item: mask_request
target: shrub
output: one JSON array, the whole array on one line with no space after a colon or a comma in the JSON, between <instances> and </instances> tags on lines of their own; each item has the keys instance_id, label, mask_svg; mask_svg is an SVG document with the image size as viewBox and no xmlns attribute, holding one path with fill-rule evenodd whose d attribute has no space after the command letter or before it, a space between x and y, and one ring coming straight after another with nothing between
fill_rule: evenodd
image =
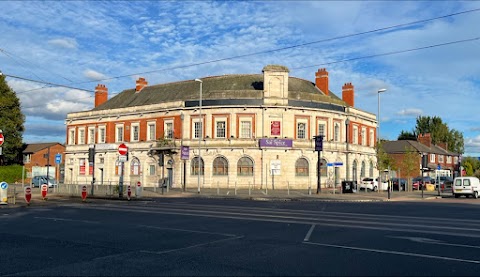
<instances>
[{"instance_id":1,"label":"shrub","mask_svg":"<svg viewBox=\"0 0 480 277\"><path fill-rule=\"evenodd\" d=\"M19 182L20 184L22 181L22 172L23 166L19 165L10 165L6 166L0 166L0 182L4 181L10 184L11 183Z\"/></svg>"}]
</instances>

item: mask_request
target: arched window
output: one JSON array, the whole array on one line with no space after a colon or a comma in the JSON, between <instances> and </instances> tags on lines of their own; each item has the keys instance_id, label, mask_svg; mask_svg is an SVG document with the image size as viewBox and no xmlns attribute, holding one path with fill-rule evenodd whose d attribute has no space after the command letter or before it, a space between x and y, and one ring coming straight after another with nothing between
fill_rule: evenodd
<instances>
[{"instance_id":1,"label":"arched window","mask_svg":"<svg viewBox=\"0 0 480 277\"><path fill-rule=\"evenodd\" d=\"M204 163L203 159L202 159L197 156L198 157L194 157L191 162L191 174L194 175L198 175L200 172L200 175L204 175Z\"/></svg>"},{"instance_id":2,"label":"arched window","mask_svg":"<svg viewBox=\"0 0 480 277\"><path fill-rule=\"evenodd\" d=\"M223 157L218 157L214 159L213 164L213 175L228 175L228 164L227 160Z\"/></svg>"},{"instance_id":3,"label":"arched window","mask_svg":"<svg viewBox=\"0 0 480 277\"><path fill-rule=\"evenodd\" d=\"M121 162L117 159L115 163L115 175L121 175Z\"/></svg>"},{"instance_id":4,"label":"arched window","mask_svg":"<svg viewBox=\"0 0 480 277\"><path fill-rule=\"evenodd\" d=\"M298 158L295 165L295 170L296 176L309 176L309 166L308 161L304 158Z\"/></svg>"},{"instance_id":5,"label":"arched window","mask_svg":"<svg viewBox=\"0 0 480 277\"><path fill-rule=\"evenodd\" d=\"M362 180L364 176L365 178L365 172L366 168L365 161L362 161L361 168L360 177Z\"/></svg>"},{"instance_id":6,"label":"arched window","mask_svg":"<svg viewBox=\"0 0 480 277\"><path fill-rule=\"evenodd\" d=\"M133 175L140 175L140 169L141 171L140 162L138 158L133 158L131 162L130 168L131 170L130 174Z\"/></svg>"},{"instance_id":7,"label":"arched window","mask_svg":"<svg viewBox=\"0 0 480 277\"><path fill-rule=\"evenodd\" d=\"M374 162L370 161L369 176L369 177L373 177L373 173L374 169L373 163Z\"/></svg>"},{"instance_id":8,"label":"arched window","mask_svg":"<svg viewBox=\"0 0 480 277\"><path fill-rule=\"evenodd\" d=\"M357 181L357 160L354 160L352 167L352 179L353 181Z\"/></svg>"},{"instance_id":9,"label":"arched window","mask_svg":"<svg viewBox=\"0 0 480 277\"><path fill-rule=\"evenodd\" d=\"M237 175L246 176L253 176L253 161L248 157L244 157L240 158L237 164Z\"/></svg>"},{"instance_id":10,"label":"arched window","mask_svg":"<svg viewBox=\"0 0 480 277\"><path fill-rule=\"evenodd\" d=\"M320 170L322 178L323 177L327 177L327 162L326 160L322 158L321 161L321 165ZM318 162L316 167L317 169L318 172Z\"/></svg>"}]
</instances>

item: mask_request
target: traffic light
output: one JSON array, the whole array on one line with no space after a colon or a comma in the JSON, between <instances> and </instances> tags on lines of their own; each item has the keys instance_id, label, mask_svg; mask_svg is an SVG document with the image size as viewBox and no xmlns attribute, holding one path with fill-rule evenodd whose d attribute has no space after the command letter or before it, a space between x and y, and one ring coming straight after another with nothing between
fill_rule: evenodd
<instances>
[{"instance_id":1,"label":"traffic light","mask_svg":"<svg viewBox=\"0 0 480 277\"><path fill-rule=\"evenodd\" d=\"M158 162L159 166L164 166L164 155L162 152L160 155L159 153L159 157Z\"/></svg>"},{"instance_id":2,"label":"traffic light","mask_svg":"<svg viewBox=\"0 0 480 277\"><path fill-rule=\"evenodd\" d=\"M422 157L422 169L427 168L428 166L428 154L424 154Z\"/></svg>"},{"instance_id":3,"label":"traffic light","mask_svg":"<svg viewBox=\"0 0 480 277\"><path fill-rule=\"evenodd\" d=\"M89 163L94 163L95 157L95 148L89 148L88 155L88 159Z\"/></svg>"}]
</instances>

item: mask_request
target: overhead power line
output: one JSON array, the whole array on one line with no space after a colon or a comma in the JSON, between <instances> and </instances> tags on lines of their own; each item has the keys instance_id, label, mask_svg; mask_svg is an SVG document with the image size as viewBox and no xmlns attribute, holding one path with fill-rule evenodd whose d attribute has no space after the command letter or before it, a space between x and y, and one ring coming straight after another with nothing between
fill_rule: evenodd
<instances>
[{"instance_id":1,"label":"overhead power line","mask_svg":"<svg viewBox=\"0 0 480 277\"><path fill-rule=\"evenodd\" d=\"M53 87L63 87L77 90L89 92L94 92L93 90L89 90L75 87L59 84L48 82L36 80L18 76L7 74L2 74L4 75L12 78L24 80L32 82L39 83L52 86Z\"/></svg>"}]
</instances>

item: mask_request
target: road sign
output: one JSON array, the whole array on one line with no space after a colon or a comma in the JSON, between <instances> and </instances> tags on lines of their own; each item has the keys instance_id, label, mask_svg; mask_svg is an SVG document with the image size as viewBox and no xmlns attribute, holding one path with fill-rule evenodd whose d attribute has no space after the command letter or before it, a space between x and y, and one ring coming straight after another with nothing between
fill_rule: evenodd
<instances>
[{"instance_id":1,"label":"road sign","mask_svg":"<svg viewBox=\"0 0 480 277\"><path fill-rule=\"evenodd\" d=\"M82 195L82 201L86 201L87 193L87 188L84 184L84 186L82 186L81 197Z\"/></svg>"},{"instance_id":2,"label":"road sign","mask_svg":"<svg viewBox=\"0 0 480 277\"><path fill-rule=\"evenodd\" d=\"M127 187L127 200L130 200L131 196L131 187L129 184Z\"/></svg>"},{"instance_id":3,"label":"road sign","mask_svg":"<svg viewBox=\"0 0 480 277\"><path fill-rule=\"evenodd\" d=\"M330 167L335 165L333 164L335 163L327 163L327 166L331 166Z\"/></svg>"},{"instance_id":4,"label":"road sign","mask_svg":"<svg viewBox=\"0 0 480 277\"><path fill-rule=\"evenodd\" d=\"M136 191L136 197L139 198L141 197L142 188L141 186L141 182L139 181L137 182Z\"/></svg>"},{"instance_id":5,"label":"road sign","mask_svg":"<svg viewBox=\"0 0 480 277\"><path fill-rule=\"evenodd\" d=\"M7 204L8 197L7 195L8 183L4 182L1 182L0 185L0 204L4 205Z\"/></svg>"},{"instance_id":6,"label":"road sign","mask_svg":"<svg viewBox=\"0 0 480 277\"><path fill-rule=\"evenodd\" d=\"M334 162L334 166L343 166L343 162Z\"/></svg>"},{"instance_id":7,"label":"road sign","mask_svg":"<svg viewBox=\"0 0 480 277\"><path fill-rule=\"evenodd\" d=\"M121 155L126 155L128 151L128 147L123 143L119 145L118 149L118 153Z\"/></svg>"},{"instance_id":8,"label":"road sign","mask_svg":"<svg viewBox=\"0 0 480 277\"><path fill-rule=\"evenodd\" d=\"M42 184L41 187L41 195L44 200L45 200L45 199L47 195L48 189L48 185L46 184Z\"/></svg>"},{"instance_id":9,"label":"road sign","mask_svg":"<svg viewBox=\"0 0 480 277\"><path fill-rule=\"evenodd\" d=\"M60 164L62 160L62 155L58 153L58 154L55 155L55 162L56 164Z\"/></svg>"},{"instance_id":10,"label":"road sign","mask_svg":"<svg viewBox=\"0 0 480 277\"><path fill-rule=\"evenodd\" d=\"M0 147L4 142L4 137L2 133L0 131Z\"/></svg>"},{"instance_id":11,"label":"road sign","mask_svg":"<svg viewBox=\"0 0 480 277\"><path fill-rule=\"evenodd\" d=\"M30 186L26 186L24 189L24 197L27 204L28 205L30 204L31 198L31 188Z\"/></svg>"},{"instance_id":12,"label":"road sign","mask_svg":"<svg viewBox=\"0 0 480 277\"><path fill-rule=\"evenodd\" d=\"M127 156L125 155L120 155L118 158L119 162L126 162L127 160Z\"/></svg>"}]
</instances>

